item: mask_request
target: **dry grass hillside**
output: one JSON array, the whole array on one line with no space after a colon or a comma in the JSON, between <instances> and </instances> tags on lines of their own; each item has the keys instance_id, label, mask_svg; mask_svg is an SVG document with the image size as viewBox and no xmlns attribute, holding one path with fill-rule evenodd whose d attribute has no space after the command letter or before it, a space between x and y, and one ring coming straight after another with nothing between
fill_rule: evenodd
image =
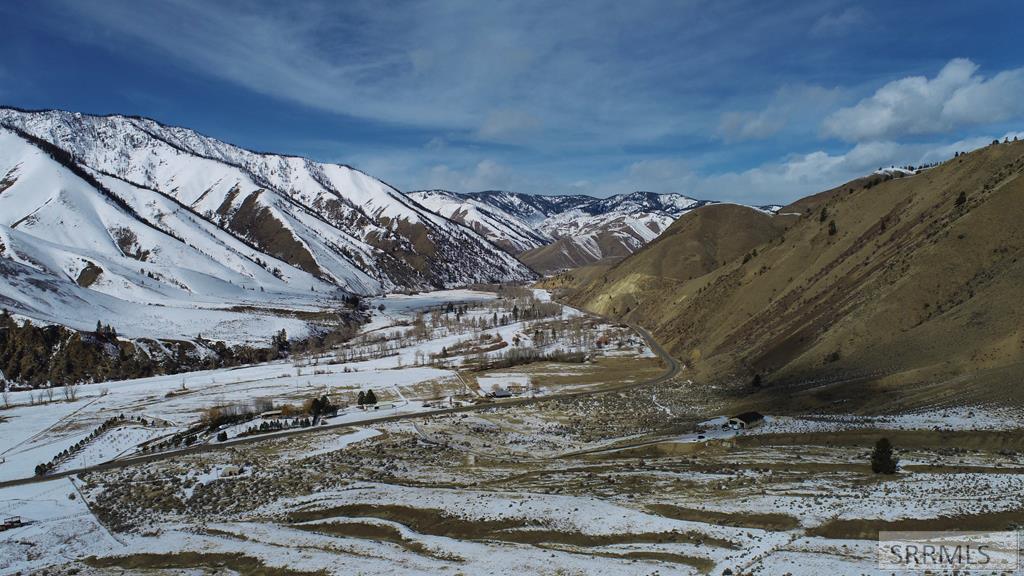
<instances>
[{"instance_id":1,"label":"dry grass hillside","mask_svg":"<svg viewBox=\"0 0 1024 576\"><path fill-rule=\"evenodd\" d=\"M712 204L683 215L655 240L634 255L613 265L588 267L571 271L550 281L550 285L555 288L571 285L584 287L574 294L574 301L586 303L592 310L608 315L621 315L639 308L641 302L657 295L678 289L688 282L734 260L743 258L758 246L782 234L787 222L791 223L796 219L789 217L776 218L749 207L730 204Z\"/></svg>"},{"instance_id":2,"label":"dry grass hillside","mask_svg":"<svg viewBox=\"0 0 1024 576\"><path fill-rule=\"evenodd\" d=\"M787 219L719 213L713 205L686 215L653 244L599 275L576 282L567 277L550 281L567 287L567 300L590 310L635 321L650 329L671 351L690 365L695 378L727 385L732 392L763 402L784 401L792 406L843 403L850 409L879 410L900 406L945 405L973 401L1015 402L1023 398L1018 386L1024 368L1024 148L1024 142L989 146L915 175L886 181L862 179L784 207Z\"/></svg>"},{"instance_id":3,"label":"dry grass hillside","mask_svg":"<svg viewBox=\"0 0 1024 576\"><path fill-rule=\"evenodd\" d=\"M544 274L566 269L590 265L595 262L595 254L593 250L586 249L571 238L559 238L553 242L524 252L517 256L520 261L539 273ZM605 264L616 262L631 254L630 249L621 239L614 230L602 230L593 236L593 242L597 253L605 257L597 262Z\"/></svg>"}]
</instances>

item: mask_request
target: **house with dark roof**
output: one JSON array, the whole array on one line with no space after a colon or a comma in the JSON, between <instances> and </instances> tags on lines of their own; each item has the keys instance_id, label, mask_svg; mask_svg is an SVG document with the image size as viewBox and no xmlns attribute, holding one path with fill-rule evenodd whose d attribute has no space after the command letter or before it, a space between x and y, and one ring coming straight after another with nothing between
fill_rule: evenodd
<instances>
[{"instance_id":1,"label":"house with dark roof","mask_svg":"<svg viewBox=\"0 0 1024 576\"><path fill-rule=\"evenodd\" d=\"M748 429L756 427L760 425L764 422L764 416L758 412L754 411L749 411L737 415L729 419L728 424L729 427L735 430Z\"/></svg>"}]
</instances>

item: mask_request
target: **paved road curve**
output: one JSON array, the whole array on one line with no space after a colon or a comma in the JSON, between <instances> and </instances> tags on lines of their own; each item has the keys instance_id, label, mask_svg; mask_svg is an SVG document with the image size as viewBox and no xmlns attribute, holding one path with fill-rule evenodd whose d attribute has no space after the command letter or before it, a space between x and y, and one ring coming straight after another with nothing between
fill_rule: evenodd
<instances>
[{"instance_id":1,"label":"paved road curve","mask_svg":"<svg viewBox=\"0 0 1024 576\"><path fill-rule=\"evenodd\" d=\"M631 328L643 337L647 344L666 364L666 371L657 377L637 382L624 383L598 389L563 393L537 397L521 398L481 404L367 419L362 421L339 423L254 436L225 443L196 445L191 447L153 454L125 458L87 467L59 472L43 476L36 476L0 482L0 488L43 482L89 472L111 470L149 462L169 459L184 455L202 453L233 448L243 445L329 430L335 428L343 428L455 413L479 411L508 406L520 406L552 400L602 394L646 385L663 383L675 377L681 369L679 362L674 358L642 327L629 324Z\"/></svg>"}]
</instances>

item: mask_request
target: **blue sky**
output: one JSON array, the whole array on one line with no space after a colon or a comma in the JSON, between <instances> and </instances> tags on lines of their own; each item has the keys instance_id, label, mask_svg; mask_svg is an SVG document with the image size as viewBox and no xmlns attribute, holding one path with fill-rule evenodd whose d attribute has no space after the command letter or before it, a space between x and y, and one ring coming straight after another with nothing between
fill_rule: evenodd
<instances>
[{"instance_id":1,"label":"blue sky","mask_svg":"<svg viewBox=\"0 0 1024 576\"><path fill-rule=\"evenodd\" d=\"M404 190L438 187L461 191L499 188L546 194L585 193L603 196L640 189L751 203L783 202L833 186L883 165L929 162L1024 129L1024 52L1018 38L1024 3L1003 1L941 2L736 1L434 2L305 2L12 0L0 4L5 31L0 37L0 102L21 107L146 115L167 123L186 126L248 148L301 155L354 165Z\"/></svg>"}]
</instances>

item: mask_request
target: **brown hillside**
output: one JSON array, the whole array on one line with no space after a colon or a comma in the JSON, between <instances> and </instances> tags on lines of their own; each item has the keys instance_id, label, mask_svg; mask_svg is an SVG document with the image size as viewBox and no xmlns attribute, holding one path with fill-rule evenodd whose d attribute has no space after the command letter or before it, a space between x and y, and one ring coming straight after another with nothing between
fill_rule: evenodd
<instances>
[{"instance_id":1,"label":"brown hillside","mask_svg":"<svg viewBox=\"0 0 1024 576\"><path fill-rule=\"evenodd\" d=\"M658 299L659 295L678 290L686 283L732 261L743 258L759 246L782 234L787 222L792 223L794 218L775 217L745 206L729 204L711 204L683 215L652 242L634 255L611 267L599 277L595 273L591 281L572 298L603 314L617 315L636 309L639 302L649 299ZM660 307L652 301L651 305L641 308L655 311ZM572 277L580 276L575 271L566 274Z\"/></svg>"},{"instance_id":2,"label":"brown hillside","mask_svg":"<svg viewBox=\"0 0 1024 576\"><path fill-rule=\"evenodd\" d=\"M594 311L622 316L647 326L677 356L689 362L696 378L731 383L734 390L749 393L754 374L761 374L768 389L759 396L795 398L794 402L853 402L877 408L880 390L913 404L943 405L963 402L965 395L980 395L979 401L1015 397L1024 359L1024 187L1024 142L990 146L913 176L869 184L862 179L796 203L782 211L800 213L783 234L770 235L744 263L742 242L715 258L705 256L708 248L691 236L667 235L568 295L571 301ZM712 260L719 263L706 274L690 279L690 275ZM703 210L691 214L695 220L710 219ZM805 394L781 396L780 388ZM721 239L730 235L720 231L716 248L721 251Z\"/></svg>"},{"instance_id":3,"label":"brown hillside","mask_svg":"<svg viewBox=\"0 0 1024 576\"><path fill-rule=\"evenodd\" d=\"M539 273L545 274L560 270L595 264L595 256L569 238L559 238L552 243L532 249L522 253L517 256L520 261ZM630 248L626 246L618 235L618 230L600 230L593 237L600 254L606 256L597 262L608 264L616 262L631 254Z\"/></svg>"}]
</instances>

